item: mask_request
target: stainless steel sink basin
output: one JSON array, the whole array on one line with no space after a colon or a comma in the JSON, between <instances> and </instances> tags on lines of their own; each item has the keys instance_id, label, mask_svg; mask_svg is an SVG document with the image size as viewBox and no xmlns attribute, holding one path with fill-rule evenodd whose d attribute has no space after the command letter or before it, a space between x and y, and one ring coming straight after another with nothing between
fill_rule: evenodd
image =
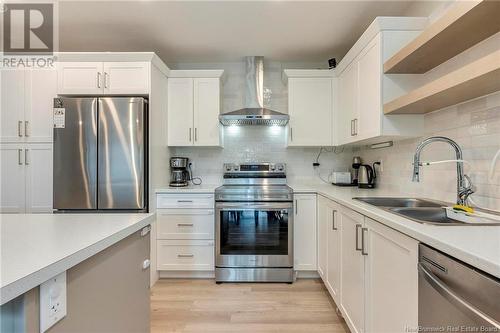
<instances>
[{"instance_id":1,"label":"stainless steel sink basin","mask_svg":"<svg viewBox=\"0 0 500 333\"><path fill-rule=\"evenodd\" d=\"M412 198L388 197L356 197L355 199L380 208L384 210L406 218L419 223L438 225L460 225L464 226L481 225L500 225L500 223L473 223L475 224L466 223L449 218L446 215L446 211L444 207L453 205L447 203L424 199Z\"/></svg>"},{"instance_id":2,"label":"stainless steel sink basin","mask_svg":"<svg viewBox=\"0 0 500 333\"><path fill-rule=\"evenodd\" d=\"M417 222L422 223L432 224L447 225L464 225L465 223L455 220L448 218L446 214L445 208L437 207L427 207L423 208L421 207L419 208L389 208L389 212L390 211L397 214Z\"/></svg>"},{"instance_id":3,"label":"stainless steel sink basin","mask_svg":"<svg viewBox=\"0 0 500 333\"><path fill-rule=\"evenodd\" d=\"M358 197L354 199L379 207L443 207L444 204L423 199L411 198L386 197Z\"/></svg>"}]
</instances>

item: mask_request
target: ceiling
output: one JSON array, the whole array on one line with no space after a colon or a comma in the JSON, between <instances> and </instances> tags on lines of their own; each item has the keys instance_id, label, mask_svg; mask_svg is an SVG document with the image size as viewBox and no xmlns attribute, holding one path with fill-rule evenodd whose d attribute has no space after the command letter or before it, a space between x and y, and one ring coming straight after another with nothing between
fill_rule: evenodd
<instances>
[{"instance_id":1,"label":"ceiling","mask_svg":"<svg viewBox=\"0 0 500 333\"><path fill-rule=\"evenodd\" d=\"M404 15L413 2L409 1L132 1L119 2L115 1L71 1L59 3L59 31L60 51L155 51L166 63L195 62L235 61L247 55L262 55L269 59L283 61L324 61L334 56L339 60L348 50L376 16L391 16Z\"/></svg>"}]
</instances>

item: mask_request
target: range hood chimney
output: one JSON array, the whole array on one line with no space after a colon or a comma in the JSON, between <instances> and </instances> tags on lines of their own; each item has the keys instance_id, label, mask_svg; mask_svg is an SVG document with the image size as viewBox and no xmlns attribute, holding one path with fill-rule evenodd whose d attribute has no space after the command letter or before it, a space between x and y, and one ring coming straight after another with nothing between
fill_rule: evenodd
<instances>
[{"instance_id":1,"label":"range hood chimney","mask_svg":"<svg viewBox=\"0 0 500 333\"><path fill-rule=\"evenodd\" d=\"M220 115L218 120L224 125L273 125L286 126L290 117L286 114L271 110L263 107L264 98L263 97L264 93L263 84L264 68L263 57L259 56L245 57L246 74L245 79L245 108Z\"/></svg>"}]
</instances>

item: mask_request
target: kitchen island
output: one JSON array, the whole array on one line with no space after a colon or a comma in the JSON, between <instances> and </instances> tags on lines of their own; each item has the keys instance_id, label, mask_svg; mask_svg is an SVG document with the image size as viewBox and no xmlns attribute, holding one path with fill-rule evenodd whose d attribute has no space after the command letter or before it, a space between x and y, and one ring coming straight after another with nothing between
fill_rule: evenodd
<instances>
[{"instance_id":1,"label":"kitchen island","mask_svg":"<svg viewBox=\"0 0 500 333\"><path fill-rule=\"evenodd\" d=\"M137 322L140 326L130 326L127 330L146 331L149 326L149 225L154 221L154 214L31 214L9 215L5 214L0 216L1 244L1 276L0 293L2 309L2 329L8 329L9 320L15 331L38 331L39 313L39 285L63 272L67 271L67 316L50 328L47 332L61 332L71 330L78 327L85 332L99 327L108 331L120 331L123 323ZM112 319L123 317L119 322ZM137 313L131 312L140 309Z\"/></svg>"}]
</instances>

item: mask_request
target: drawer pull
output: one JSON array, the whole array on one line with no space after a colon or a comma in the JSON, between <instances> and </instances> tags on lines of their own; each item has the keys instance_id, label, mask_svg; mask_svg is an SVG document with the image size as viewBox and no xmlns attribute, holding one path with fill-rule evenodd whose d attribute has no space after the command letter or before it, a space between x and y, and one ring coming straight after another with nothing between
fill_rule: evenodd
<instances>
[{"instance_id":1,"label":"drawer pull","mask_svg":"<svg viewBox=\"0 0 500 333\"><path fill-rule=\"evenodd\" d=\"M193 227L193 223L178 223L177 226L180 227Z\"/></svg>"},{"instance_id":2,"label":"drawer pull","mask_svg":"<svg viewBox=\"0 0 500 333\"><path fill-rule=\"evenodd\" d=\"M195 256L192 254L178 254L177 257L180 258L192 258Z\"/></svg>"},{"instance_id":3,"label":"drawer pull","mask_svg":"<svg viewBox=\"0 0 500 333\"><path fill-rule=\"evenodd\" d=\"M192 200L177 200L178 203L191 203L194 201Z\"/></svg>"}]
</instances>

